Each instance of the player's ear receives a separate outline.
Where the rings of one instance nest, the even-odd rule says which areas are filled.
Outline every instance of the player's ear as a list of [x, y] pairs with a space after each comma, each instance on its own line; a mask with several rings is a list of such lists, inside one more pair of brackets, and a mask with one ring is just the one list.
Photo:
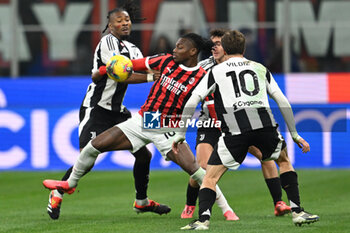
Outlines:
[[197, 48], [194, 47], [190, 49], [190, 55], [193, 56], [197, 54], [198, 52]]

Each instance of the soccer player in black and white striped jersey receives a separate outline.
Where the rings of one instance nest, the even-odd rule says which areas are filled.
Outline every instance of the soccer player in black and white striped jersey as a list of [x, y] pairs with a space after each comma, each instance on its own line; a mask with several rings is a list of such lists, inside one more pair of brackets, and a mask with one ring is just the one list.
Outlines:
[[[275, 208], [274, 211], [275, 216], [281, 216], [285, 214], [290, 213], [291, 209], [286, 203], [282, 201], [282, 193], [280, 180], [277, 168], [274, 161], [265, 161], [261, 163], [262, 172], [266, 183], [272, 197], [273, 203]], [[221, 130], [218, 128], [199, 127], [197, 131], [196, 146], [196, 158], [201, 167], [205, 169], [210, 156], [221, 135]], [[223, 29], [215, 29], [210, 32], [210, 38], [215, 45], [212, 50], [212, 56], [199, 62], [203, 69], [208, 71], [216, 65], [225, 61], [225, 53], [221, 43], [221, 39], [227, 30]], [[191, 178], [187, 187], [186, 200], [186, 204], [180, 218], [192, 218], [196, 205], [196, 201], [198, 196], [199, 188], [195, 186], [195, 183]], [[198, 120], [203, 122], [212, 119], [216, 119], [215, 107], [215, 103], [212, 95], [208, 95], [202, 103], [202, 108], [200, 116]], [[235, 213], [222, 208], [226, 220], [237, 220], [239, 219]], [[261, 152], [254, 146], [250, 146], [248, 152], [258, 158], [261, 156]]]
[[[261, 152], [260, 160], [275, 160], [280, 169], [281, 183], [286, 192], [292, 208], [292, 219], [294, 224], [298, 225], [319, 221], [319, 216], [308, 213], [301, 208], [300, 203], [297, 174], [294, 170], [288, 157], [285, 141], [279, 132], [268, 102], [268, 95], [276, 101], [285, 120], [293, 140], [301, 148], [303, 153], [309, 152], [310, 148], [309, 144], [299, 135], [296, 129], [292, 110], [288, 101], [267, 69], [262, 65], [244, 58], [245, 42], [244, 35], [237, 30], [226, 32], [222, 39], [222, 46], [227, 54], [226, 61], [216, 66], [210, 71], [206, 75], [193, 92], [187, 106], [195, 106], [209, 94], [214, 92], [215, 108], [218, 118], [222, 123], [221, 128], [223, 133], [219, 140], [217, 147], [209, 159], [205, 176], [199, 192], [199, 219], [181, 228], [187, 230], [204, 230], [209, 229], [209, 220], [211, 216], [211, 208], [215, 201], [215, 185], [228, 169], [236, 170], [245, 159], [249, 146], [256, 146]], [[193, 108], [187, 108], [182, 114], [187, 117], [193, 115]], [[174, 142], [173, 149], [176, 154], [178, 144]]]
[[[117, 124], [127, 120], [132, 116], [123, 104], [123, 100], [127, 89], [128, 83], [139, 83], [154, 80], [150, 80], [150, 75], [133, 73], [131, 77], [123, 83], [117, 82], [107, 77], [106, 72], [106, 64], [113, 55], [123, 55], [132, 59], [142, 58], [143, 56], [140, 50], [133, 44], [128, 41], [131, 31], [131, 20], [135, 18], [136, 9], [132, 2], [128, 1], [123, 7], [114, 9], [108, 12], [108, 23], [105, 30], [109, 29], [110, 33], [102, 37], [96, 48], [93, 61], [92, 78], [92, 82], [88, 88], [80, 109], [79, 140], [80, 151], [84, 148], [89, 141], [101, 133]], [[133, 153], [135, 160], [133, 171], [135, 181], [136, 197], [134, 205], [134, 210], [138, 212], [154, 212], [159, 214], [168, 213], [170, 208], [147, 198], [147, 190], [149, 175], [150, 162], [152, 154], [146, 147], [142, 147], [137, 151]], [[56, 189], [50, 192], [49, 201], [47, 211], [52, 219], [58, 219], [60, 214], [60, 209], [64, 192]], [[62, 180], [67, 180], [72, 171], [73, 167], [67, 170]], [[92, 166], [85, 172], [85, 174], [91, 170]]]

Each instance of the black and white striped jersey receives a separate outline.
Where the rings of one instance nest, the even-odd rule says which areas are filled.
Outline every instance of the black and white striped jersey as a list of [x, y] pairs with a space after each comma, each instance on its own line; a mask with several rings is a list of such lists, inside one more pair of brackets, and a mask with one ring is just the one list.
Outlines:
[[[124, 110], [123, 100], [127, 89], [127, 84], [123, 83], [116, 82], [109, 78], [107, 76], [97, 83], [96, 84], [92, 82], [88, 87], [87, 92], [83, 101], [82, 105], [85, 107], [92, 107], [98, 105], [105, 109], [120, 112]], [[104, 66], [109, 60], [112, 56], [121, 54], [128, 57], [132, 59], [142, 58], [143, 56], [139, 48], [133, 44], [129, 42], [124, 40], [120, 40], [111, 34], [108, 34], [101, 38], [101, 39], [95, 50], [93, 62], [93, 66], [92, 73], [98, 70], [100, 66]]]
[[268, 69], [262, 65], [253, 61], [238, 57], [233, 57], [222, 63], [217, 65], [211, 69], [201, 81], [193, 92], [197, 94], [203, 100], [209, 93], [214, 92], [215, 110], [219, 121], [221, 119], [221, 130], [225, 133], [235, 135], [245, 132], [266, 127], [277, 125], [269, 106], [268, 95], [277, 91], [281, 92], [278, 86]]
[[204, 60], [198, 62], [198, 63], [203, 69], [207, 71], [211, 69], [211, 68], [217, 64], [213, 56], [210, 56], [210, 57]]

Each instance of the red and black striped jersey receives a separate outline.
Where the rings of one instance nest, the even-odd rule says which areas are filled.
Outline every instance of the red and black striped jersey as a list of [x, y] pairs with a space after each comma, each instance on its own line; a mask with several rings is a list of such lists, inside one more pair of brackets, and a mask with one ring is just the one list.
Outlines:
[[161, 114], [161, 122], [166, 124], [170, 121], [175, 122], [181, 119], [183, 109], [191, 95], [193, 90], [204, 76], [206, 72], [202, 67], [198, 65], [194, 67], [187, 67], [174, 61], [172, 55], [169, 54], [165, 55], [158, 55], [145, 58], [145, 66], [149, 69], [158, 70], [161, 72], [161, 76], [158, 80], [154, 82], [147, 99], [139, 112], [143, 116], [143, 112], [154, 112], [159, 111]]

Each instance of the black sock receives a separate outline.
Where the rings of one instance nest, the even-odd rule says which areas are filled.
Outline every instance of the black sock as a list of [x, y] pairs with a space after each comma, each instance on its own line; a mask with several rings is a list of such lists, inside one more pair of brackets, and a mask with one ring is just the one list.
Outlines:
[[300, 212], [300, 200], [298, 184], [297, 173], [293, 171], [289, 171], [282, 174], [280, 176], [282, 188], [286, 191], [288, 199], [292, 202], [298, 206], [299, 207], [292, 207], [292, 211], [299, 212]]
[[73, 166], [71, 167], [67, 170], [65, 174], [61, 180], [64, 181], [66, 181], [69, 177], [72, 172]]
[[199, 221], [203, 222], [210, 219], [211, 211], [212, 207], [215, 202], [216, 198], [216, 192], [208, 188], [204, 188], [199, 191]]
[[147, 154], [143, 153], [141, 156], [140, 152], [146, 152], [143, 150], [135, 153], [134, 155], [136, 159], [134, 164], [133, 171], [135, 185], [136, 193], [136, 199], [140, 199], [141, 200], [147, 198], [147, 191], [149, 179], [150, 164], [151, 160], [151, 155], [149, 151], [147, 150], [149, 154]]
[[190, 206], [194, 206], [196, 205], [196, 201], [198, 197], [199, 189], [199, 187], [193, 187], [188, 183], [186, 195], [187, 199], [186, 200], [186, 204]]
[[265, 179], [265, 181], [268, 187], [274, 203], [275, 206], [277, 202], [282, 200], [282, 196], [281, 185], [280, 178], [278, 177], [275, 178]]

